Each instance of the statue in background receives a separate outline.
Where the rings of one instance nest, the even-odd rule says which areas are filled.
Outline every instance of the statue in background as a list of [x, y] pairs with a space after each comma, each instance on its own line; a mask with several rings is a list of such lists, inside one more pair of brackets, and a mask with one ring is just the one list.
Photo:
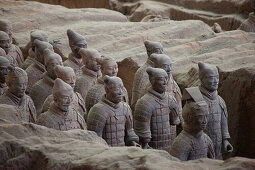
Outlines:
[[69, 41], [69, 45], [72, 51], [69, 55], [67, 60], [64, 62], [64, 66], [66, 66], [70, 67], [74, 69], [76, 75], [78, 76], [81, 72], [81, 68], [83, 65], [82, 61], [82, 57], [79, 53], [79, 50], [82, 48], [87, 48], [87, 42], [86, 42], [84, 37], [81, 35], [77, 33], [70, 29], [67, 30], [67, 34]]
[[133, 112], [137, 101], [141, 95], [142, 91], [146, 85], [148, 82], [149, 84], [149, 78], [147, 72], [146, 74], [146, 69], [149, 67], [154, 67], [154, 64], [150, 57], [152, 53], [161, 54], [163, 53], [163, 46], [158, 42], [154, 42], [147, 40], [144, 43], [144, 44], [146, 48], [148, 57], [146, 63], [145, 63], [136, 71], [133, 84], [132, 93], [131, 107]]
[[44, 64], [45, 62], [46, 71], [43, 75], [43, 78], [34, 84], [33, 87], [32, 87], [29, 95], [30, 95], [34, 102], [37, 114], [39, 116], [40, 113], [41, 115], [43, 104], [46, 98], [51, 94], [52, 94], [52, 90], [54, 83], [54, 81], [57, 77], [56, 73], [55, 68], [57, 65], [63, 65], [61, 56], [55, 53], [48, 49], [45, 49], [44, 52]]
[[96, 84], [97, 80], [98, 77], [101, 76], [101, 72], [100, 71], [101, 67], [99, 61], [98, 61], [101, 57], [101, 55], [97, 50], [93, 49], [80, 49], [79, 53], [82, 57], [83, 62], [84, 66], [82, 68], [82, 73], [78, 76], [74, 90], [77, 92], [79, 92], [82, 96], [85, 101], [88, 90], [89, 91], [92, 86]]

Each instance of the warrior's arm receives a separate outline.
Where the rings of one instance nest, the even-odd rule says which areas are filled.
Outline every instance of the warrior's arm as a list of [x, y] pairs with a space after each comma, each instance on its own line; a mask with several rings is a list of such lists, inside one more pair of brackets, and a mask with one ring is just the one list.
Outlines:
[[151, 139], [150, 123], [152, 112], [153, 111], [151, 106], [152, 104], [142, 98], [143, 99], [138, 100], [138, 101], [135, 107], [134, 120], [134, 128], [136, 133], [139, 137], [139, 138], [142, 143], [149, 143]]
[[220, 96], [220, 105], [222, 109], [223, 113], [221, 115], [221, 124], [222, 138], [223, 140], [231, 138], [230, 137], [230, 135], [228, 129], [228, 114], [227, 110], [226, 105], [223, 99]]
[[215, 159], [215, 156], [214, 145], [212, 141], [209, 136], [207, 136], [207, 140], [206, 138], [208, 145], [208, 150], [207, 157], [213, 159]]
[[137, 143], [139, 142], [139, 138], [135, 133], [133, 127], [133, 120], [130, 107], [128, 106], [130, 105], [124, 104], [125, 105], [128, 107], [125, 107], [125, 111], [126, 109], [125, 113], [126, 113], [125, 115], [126, 119], [125, 128], [125, 132], [126, 136], [125, 137], [127, 144], [129, 144], [133, 141], [137, 142]]
[[97, 107], [95, 104], [94, 108], [93, 106], [89, 112], [87, 119], [87, 129], [92, 131], [96, 132], [98, 136], [102, 137], [103, 130], [105, 126], [106, 120], [106, 118], [104, 112], [105, 112], [102, 107], [101, 105], [97, 105]]
[[172, 100], [171, 101], [169, 105], [170, 105], [171, 112], [170, 113], [170, 124], [172, 125], [176, 125], [180, 124], [180, 122], [178, 110], [178, 105], [176, 100], [173, 96], [172, 99], [171, 98], [168, 100]]

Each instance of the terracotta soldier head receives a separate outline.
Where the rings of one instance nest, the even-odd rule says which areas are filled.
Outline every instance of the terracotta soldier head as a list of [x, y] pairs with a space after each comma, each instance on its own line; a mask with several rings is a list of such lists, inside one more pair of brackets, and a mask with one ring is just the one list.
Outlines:
[[163, 53], [163, 48], [162, 44], [158, 42], [155, 42], [147, 40], [144, 42], [144, 44], [146, 48], [148, 57], [150, 57], [150, 56], [152, 53], [161, 54]]
[[56, 73], [55, 68], [57, 65], [63, 65], [62, 59], [61, 56], [48, 49], [45, 49], [44, 52], [44, 63], [48, 74], [52, 79], [56, 79], [57, 77]]
[[100, 70], [101, 67], [98, 61], [101, 57], [101, 55], [97, 50], [93, 49], [85, 49], [83, 48], [79, 50], [79, 53], [82, 57], [83, 63], [86, 67], [87, 68], [96, 72]]
[[167, 74], [166, 71], [160, 68], [154, 68], [151, 67], [147, 68], [146, 72], [148, 73], [150, 82], [152, 86], [152, 89], [161, 94], [165, 92], [166, 91], [166, 87], [168, 82], [168, 78], [169, 79]]
[[213, 92], [217, 90], [218, 89], [219, 79], [218, 68], [217, 70], [216, 66], [209, 65], [201, 62], [198, 63], [199, 71], [199, 78], [201, 82], [201, 86], [208, 90], [209, 92]]
[[6, 78], [9, 70], [8, 71], [9, 64], [10, 66], [9, 60], [2, 56], [0, 56], [0, 83], [5, 83]]
[[70, 85], [66, 83], [62, 80], [58, 78], [57, 78], [54, 83], [53, 90], [52, 89], [53, 94], [54, 102], [57, 107], [63, 111], [67, 112], [68, 111], [71, 109], [71, 104], [73, 100], [73, 89]]
[[72, 51], [75, 55], [77, 58], [81, 58], [81, 54], [80, 56], [79, 53], [78, 53], [81, 48], [87, 48], [87, 43], [84, 37], [81, 35], [77, 33], [70, 29], [67, 30], [67, 34], [69, 41], [69, 45]]
[[164, 54], [160, 54], [152, 53], [150, 57], [151, 59], [154, 63], [155, 68], [160, 68], [164, 69], [167, 73], [169, 77], [171, 76], [172, 66], [172, 61], [169, 56], [168, 56]]
[[43, 32], [39, 30], [33, 30], [35, 31], [31, 31], [30, 34], [30, 39], [32, 46], [32, 50], [35, 51], [35, 46], [34, 41], [35, 39], [46, 42], [49, 42], [47, 34], [46, 34]]
[[123, 97], [124, 86], [122, 81], [119, 77], [113, 76], [111, 77], [106, 75], [105, 77], [104, 75], [104, 85], [106, 93], [106, 98], [112, 102], [116, 104], [120, 103], [122, 101]]
[[73, 88], [74, 88], [76, 80], [76, 76], [74, 70], [70, 67], [66, 67], [58, 65], [58, 66], [55, 67], [57, 78], [60, 78], [61, 79], [68, 84]]
[[187, 101], [183, 109], [182, 116], [183, 114], [184, 124], [185, 128], [183, 129], [192, 133], [192, 132], [196, 133], [200, 131], [205, 129], [208, 121], [209, 110], [208, 109], [208, 105], [204, 100], [202, 95], [198, 87], [193, 87], [189, 88], [186, 88], [183, 95], [183, 100]]
[[102, 76], [103, 78], [105, 75], [112, 76], [117, 76], [118, 72], [118, 65], [114, 59], [110, 57], [103, 57], [96, 60], [100, 63], [101, 66]]
[[35, 52], [36, 60], [43, 64], [44, 64], [44, 50], [47, 49], [48, 49], [53, 52], [54, 50], [53, 51], [53, 47], [50, 43], [41, 41], [37, 39], [35, 39], [34, 42], [35, 48]]
[[27, 86], [28, 80], [27, 73], [22, 69], [18, 67], [9, 66], [9, 71], [6, 78], [6, 83], [8, 87], [8, 90], [13, 94], [19, 98], [23, 97], [25, 94], [25, 93]]
[[4, 48], [4, 50], [6, 54], [10, 54], [9, 53], [11, 49], [11, 41], [7, 33], [6, 33], [2, 31], [0, 31], [0, 46], [3, 50]]
[[10, 43], [12, 43], [12, 38], [13, 30], [11, 22], [7, 20], [3, 19], [1, 19], [0, 22], [0, 31], [3, 31], [7, 33], [10, 39]]
[[251, 6], [253, 10], [255, 16], [255, 0], [251, 0]]

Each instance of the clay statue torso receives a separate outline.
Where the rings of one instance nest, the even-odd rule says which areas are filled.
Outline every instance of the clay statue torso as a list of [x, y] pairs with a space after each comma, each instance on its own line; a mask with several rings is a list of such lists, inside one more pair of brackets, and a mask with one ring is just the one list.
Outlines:
[[9, 54], [11, 56], [16, 60], [17, 66], [21, 67], [24, 61], [24, 58], [22, 53], [19, 47], [13, 44], [11, 44], [11, 48]]
[[135, 108], [134, 119], [135, 126], [134, 124], [136, 134], [140, 137], [147, 138], [151, 138], [149, 144], [152, 148], [157, 149], [169, 151], [171, 145], [173, 140], [171, 138], [173, 135], [170, 129], [170, 123], [175, 120], [174, 116], [177, 116], [177, 110], [178, 108], [177, 103], [173, 96], [166, 92], [165, 94], [161, 95], [150, 88], [149, 90], [142, 98], [138, 100]]
[[41, 114], [38, 118], [36, 122], [36, 124], [37, 124], [58, 130], [65, 131], [73, 129], [86, 129], [86, 124], [84, 118], [78, 113], [75, 110], [71, 109], [70, 111], [66, 112], [61, 111], [60, 109], [56, 107], [54, 103], [53, 102], [48, 111]]
[[153, 66], [153, 62], [148, 59], [144, 65], [138, 69], [136, 73], [135, 74], [133, 85], [132, 92], [132, 96], [131, 107], [134, 112], [134, 108], [137, 101], [141, 95], [142, 92], [145, 87], [149, 82], [149, 77], [147, 73], [146, 74], [146, 69]]
[[[82, 115], [80, 116], [86, 117], [86, 112], [85, 103], [83, 99], [79, 93], [75, 92], [74, 91], [72, 106], [73, 109], [80, 114]], [[49, 110], [51, 104], [53, 101], [53, 96], [52, 94], [48, 96], [44, 102], [42, 110], [42, 113], [48, 111], [48, 108]]]
[[[97, 83], [93, 86], [91, 88], [88, 92], [85, 100], [86, 101], [85, 105], [86, 103], [86, 108], [88, 112], [89, 112], [89, 111], [95, 104], [99, 102], [102, 97], [105, 93], [104, 83], [102, 79], [102, 77], [101, 77], [97, 79]], [[127, 103], [128, 103], [128, 94], [126, 89], [124, 86], [124, 92], [123, 92], [124, 94], [123, 101]]]
[[190, 134], [183, 130], [176, 138], [173, 143], [170, 153], [171, 155], [176, 157], [183, 161], [192, 160], [203, 158], [208, 158], [211, 156], [209, 155], [214, 155], [213, 147], [214, 149], [214, 147], [212, 142], [210, 138], [203, 132], [197, 136], [196, 137]]
[[218, 95], [217, 96], [215, 99], [211, 99], [206, 96], [204, 92], [206, 91], [200, 89], [202, 94], [204, 98], [209, 107], [209, 111], [208, 122], [206, 129], [204, 131], [212, 140], [214, 147], [216, 159], [222, 159], [221, 150], [222, 140], [226, 138], [230, 138], [227, 125], [227, 112], [225, 103], [223, 99]]
[[29, 96], [25, 95], [21, 98], [20, 99], [18, 98], [7, 90], [4, 94], [0, 96], [0, 104], [6, 104], [15, 106], [17, 109], [19, 114], [17, 115], [19, 120], [21, 120], [27, 122], [33, 122], [33, 124], [36, 120], [36, 112], [34, 104], [32, 100]]
[[52, 94], [52, 89], [54, 84], [54, 80], [50, 78], [47, 74], [47, 72], [45, 72], [43, 76], [43, 79], [39, 80], [32, 88], [29, 95], [33, 99], [35, 106], [37, 114], [38, 116], [41, 113], [43, 104], [46, 98], [51, 94]]
[[[173, 78], [171, 77], [169, 80], [166, 88], [166, 92], [167, 92], [173, 96], [174, 96], [178, 104], [178, 111], [181, 122], [183, 122], [182, 117], [182, 100], [181, 102], [182, 95], [179, 87]], [[176, 125], [170, 125], [171, 129], [171, 138], [173, 141], [176, 136]], [[140, 98], [145, 95], [147, 91], [151, 88], [151, 84], [149, 82], [146, 86], [146, 88], [144, 88], [142, 93], [141, 94]]]
[[70, 53], [67, 60], [62, 64], [65, 66], [67, 66], [73, 68], [74, 71], [76, 75], [77, 76], [81, 74], [81, 68], [83, 65], [82, 60], [79, 61], [79, 60], [75, 58], [73, 53]]
[[4, 84], [0, 83], [0, 95], [3, 95], [4, 93], [8, 88], [9, 87], [5, 84], [7, 83], [2, 83]]
[[92, 86], [96, 84], [98, 76], [98, 73], [88, 69], [84, 66], [82, 68], [82, 72], [77, 79], [75, 86], [74, 91], [79, 92], [82, 96], [85, 101], [87, 93], [89, 91]]
[[26, 90], [29, 94], [30, 92], [30, 91], [33, 85], [38, 81], [43, 78], [44, 71], [45, 73], [46, 71], [45, 66], [36, 60], [35, 60], [33, 64], [28, 67], [25, 71], [27, 72], [28, 78], [27, 90]]
[[[124, 102], [122, 102], [118, 104], [114, 104], [108, 100], [103, 96], [102, 100], [91, 108], [91, 110], [88, 115], [87, 126], [88, 124], [88, 130], [90, 130], [94, 131], [108, 143], [108, 145], [113, 146], [125, 146], [125, 142], [131, 141], [135, 139], [136, 140], [138, 140], [138, 136], [134, 133], [132, 122], [132, 118], [131, 111], [130, 107]], [[124, 140], [126, 139], [127, 141]]]

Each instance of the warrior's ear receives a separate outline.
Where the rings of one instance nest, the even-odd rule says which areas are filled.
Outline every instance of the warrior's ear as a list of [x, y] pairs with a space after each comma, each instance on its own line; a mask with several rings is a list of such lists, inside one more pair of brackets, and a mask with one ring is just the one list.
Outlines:
[[103, 79], [105, 84], [107, 84], [105, 85], [109, 84], [111, 78], [109, 77], [111, 76], [105, 75]]

